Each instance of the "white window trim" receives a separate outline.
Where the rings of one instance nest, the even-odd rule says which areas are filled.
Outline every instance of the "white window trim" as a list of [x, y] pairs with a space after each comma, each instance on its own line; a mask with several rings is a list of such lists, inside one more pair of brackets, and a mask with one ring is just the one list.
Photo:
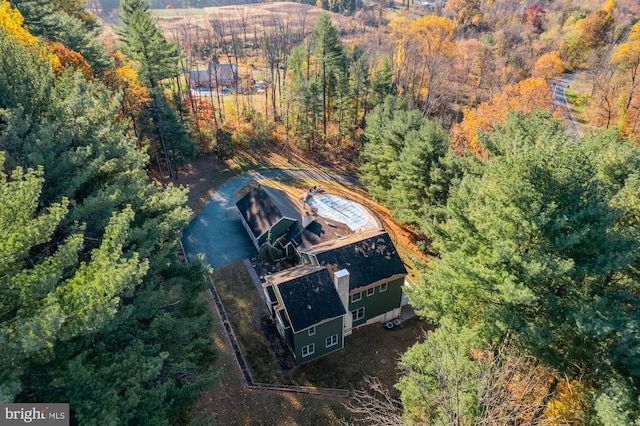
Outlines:
[[357, 302], [361, 300], [362, 300], [362, 292], [359, 292], [352, 295], [351, 296], [351, 302]]
[[315, 326], [311, 326], [310, 328], [309, 326], [308, 332], [308, 336], [312, 336], [316, 334], [316, 328]]
[[380, 285], [380, 291], [381, 293], [387, 291], [388, 283], [384, 283]]
[[[313, 343], [310, 344], [302, 347], [301, 352], [303, 357], [306, 357], [311, 355], [315, 353], [315, 344]], [[305, 355], [305, 348], [307, 353]]]
[[368, 288], [366, 292], [367, 297], [373, 296], [375, 293], [375, 287], [371, 287], [373, 288]]
[[[362, 320], [365, 316], [365, 307], [361, 307], [354, 311], [352, 311], [352, 314], [355, 314], [355, 317], [353, 317], [353, 321], [357, 321]], [[362, 311], [362, 315], [358, 316], [358, 312]]]
[[333, 336], [327, 337], [325, 342], [327, 348], [334, 346], [338, 344], [338, 334], [334, 334]]

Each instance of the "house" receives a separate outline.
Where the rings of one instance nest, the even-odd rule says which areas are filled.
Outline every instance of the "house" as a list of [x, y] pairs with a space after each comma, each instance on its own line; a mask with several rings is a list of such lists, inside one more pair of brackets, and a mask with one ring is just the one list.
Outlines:
[[238, 67], [234, 64], [219, 64], [209, 63], [206, 70], [193, 70], [189, 71], [190, 85], [192, 89], [205, 88], [209, 89], [223, 87], [236, 87], [238, 80]]
[[327, 268], [308, 265], [300, 265], [269, 276], [264, 287], [277, 328], [298, 364], [306, 362], [344, 347], [344, 327], [345, 309]]
[[340, 276], [347, 288], [339, 291], [347, 291], [348, 299], [344, 305], [349, 314], [345, 319], [345, 335], [349, 336], [354, 328], [377, 322], [387, 322], [400, 316], [402, 301], [402, 286], [407, 273], [405, 266], [387, 232], [380, 230], [371, 230], [356, 233], [336, 240], [325, 242], [300, 251], [304, 263], [326, 267], [332, 276]]
[[298, 363], [306, 362], [344, 347], [344, 338], [361, 326], [378, 322], [387, 322], [400, 316], [402, 300], [402, 286], [407, 272], [388, 234], [381, 229], [355, 233], [349, 236], [322, 243], [300, 251], [303, 264], [266, 277], [263, 287], [267, 303], [274, 317], [279, 331]]
[[285, 192], [271, 187], [259, 185], [253, 188], [236, 203], [242, 223], [257, 250], [267, 239], [270, 233], [273, 242], [280, 237], [290, 231], [293, 226], [300, 224], [304, 227], [311, 222], [312, 218], [293, 202]]
[[403, 300], [403, 286], [407, 271], [388, 233], [378, 228], [370, 229], [360, 227], [355, 231], [346, 224], [317, 215], [309, 215], [308, 192], [295, 202], [285, 192], [269, 186], [257, 185], [236, 202], [242, 223], [257, 249], [271, 236], [272, 242], [281, 237], [286, 240], [285, 248], [292, 247], [302, 264], [264, 277], [263, 289], [265, 301], [279, 332], [299, 365], [340, 349], [344, 347], [344, 338], [361, 326], [376, 323], [386, 323], [400, 317]]

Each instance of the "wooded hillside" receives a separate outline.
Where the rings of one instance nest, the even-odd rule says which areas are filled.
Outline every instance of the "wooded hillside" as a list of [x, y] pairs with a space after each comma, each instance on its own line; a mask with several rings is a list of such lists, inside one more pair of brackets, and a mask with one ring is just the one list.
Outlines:
[[[109, 89], [107, 81], [121, 71], [96, 36], [98, 24], [80, 3], [29, 1], [11, 3], [4, 0], [0, 4], [0, 164], [0, 241], [0, 347], [0, 400], [14, 402], [69, 402], [74, 424], [173, 424], [184, 416], [198, 391], [214, 383], [210, 360], [216, 357], [208, 337], [213, 315], [197, 296], [205, 287], [204, 266], [198, 262], [186, 264], [177, 259], [179, 234], [190, 218], [184, 189], [171, 186], [162, 188], [150, 182], [146, 172], [149, 157], [132, 135], [120, 113], [125, 106], [122, 95]], [[134, 72], [128, 69], [117, 82], [142, 90]]]
[[[579, 424], [612, 425], [640, 424], [640, 337], [639, 224], [640, 8], [634, 0], [542, 0], [535, 2], [466, 0], [386, 2], [319, 1], [317, 5], [283, 3], [199, 9], [151, 9], [147, 0], [98, 1], [68, 0], [1, 0], [0, 7], [0, 255], [0, 400], [71, 402], [74, 423], [94, 424], [96, 412], [113, 424], [186, 424], [193, 416], [189, 409], [199, 391], [214, 384], [211, 313], [198, 298], [207, 268], [197, 261], [186, 264], [178, 258], [178, 237], [191, 216], [184, 189], [172, 184], [196, 156], [214, 156], [220, 165], [242, 152], [294, 152], [326, 166], [358, 174], [373, 198], [414, 232], [429, 262], [420, 265], [420, 283], [405, 289], [419, 315], [439, 328], [403, 355], [398, 383], [402, 404], [372, 405], [363, 392], [351, 404], [366, 425], [385, 419], [400, 424]], [[568, 111], [558, 103], [564, 95], [555, 83], [569, 77]], [[100, 21], [87, 8], [116, 24], [102, 37]], [[576, 119], [579, 135], [566, 124]], [[178, 6], [209, 6], [182, 1]]]

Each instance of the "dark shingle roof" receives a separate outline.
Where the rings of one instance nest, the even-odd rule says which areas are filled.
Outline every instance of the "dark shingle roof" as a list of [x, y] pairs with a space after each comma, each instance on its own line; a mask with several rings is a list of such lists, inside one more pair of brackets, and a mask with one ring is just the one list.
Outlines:
[[271, 276], [270, 281], [277, 286], [294, 332], [298, 332], [322, 321], [338, 317], [345, 314], [345, 310], [333, 283], [331, 276], [326, 268], [301, 265]]
[[301, 252], [308, 253], [316, 256], [321, 266], [326, 266], [331, 273], [343, 269], [347, 269], [350, 275], [349, 280], [349, 286], [352, 290], [393, 277], [407, 274], [405, 267], [392, 241], [386, 232], [379, 230], [373, 230], [356, 233], [343, 238], [319, 244], [308, 249], [301, 250]]
[[283, 217], [288, 217], [295, 220], [300, 220], [300, 214], [295, 205], [290, 199], [285, 192], [272, 188], [259, 186], [254, 188], [237, 202], [236, 205], [241, 214], [249, 226], [254, 236], [258, 237], [267, 231]]
[[299, 222], [301, 222], [301, 210], [292, 200], [286, 192], [272, 187], [264, 186], [260, 186], [267, 194], [282, 216], [297, 220]]
[[236, 79], [238, 73], [236, 64], [219, 64], [209, 63], [208, 67], [208, 71], [211, 75], [211, 79], [216, 82], [216, 76], [218, 81], [232, 81]]

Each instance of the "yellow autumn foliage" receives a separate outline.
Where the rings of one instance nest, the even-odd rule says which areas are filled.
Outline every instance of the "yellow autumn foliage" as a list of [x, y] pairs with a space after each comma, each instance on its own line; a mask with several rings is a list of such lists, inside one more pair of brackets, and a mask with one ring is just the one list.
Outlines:
[[6, 35], [15, 39], [24, 46], [29, 45], [37, 45], [38, 39], [30, 33], [23, 25], [24, 19], [19, 10], [12, 8], [10, 4], [7, 0], [0, 0], [0, 27]]
[[544, 78], [529, 78], [513, 85], [508, 85], [503, 92], [495, 95], [487, 102], [483, 102], [475, 109], [465, 111], [463, 120], [452, 128], [452, 146], [459, 151], [469, 150], [476, 154], [482, 154], [482, 149], [477, 134], [478, 130], [490, 131], [494, 130], [494, 126], [504, 122], [509, 112], [515, 110], [521, 110], [526, 113], [530, 113], [535, 110], [551, 109], [551, 98], [548, 86]]
[[62, 67], [60, 60], [49, 48], [40, 45], [38, 38], [32, 35], [24, 25], [24, 19], [18, 9], [11, 7], [10, 3], [6, 0], [0, 0], [0, 27], [6, 36], [14, 39], [23, 46], [29, 46], [34, 49], [38, 49], [42, 58], [50, 62], [54, 69]]
[[547, 404], [543, 412], [543, 424], [551, 426], [559, 425], [576, 426], [586, 424], [587, 416], [587, 412], [590, 407], [587, 397], [588, 392], [583, 383], [576, 380], [569, 381], [563, 378], [558, 383], [554, 394]]
[[532, 77], [536, 78], [540, 77], [548, 80], [559, 77], [564, 71], [559, 51], [553, 51], [548, 53], [541, 55], [537, 60], [532, 71]]

